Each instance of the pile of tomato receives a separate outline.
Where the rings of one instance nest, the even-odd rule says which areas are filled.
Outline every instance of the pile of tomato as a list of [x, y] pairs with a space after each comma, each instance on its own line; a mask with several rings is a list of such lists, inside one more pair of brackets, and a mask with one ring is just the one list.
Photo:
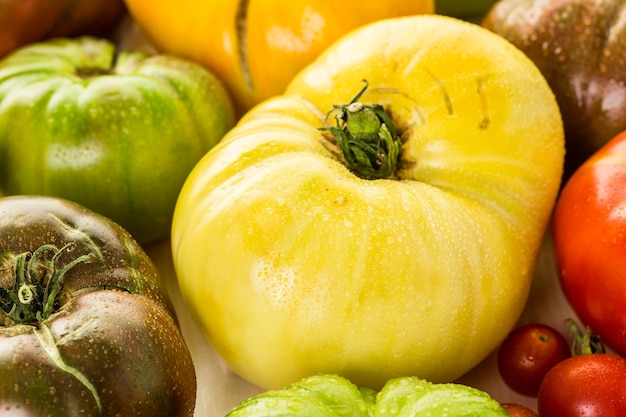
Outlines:
[[[553, 214], [552, 230], [555, 266], [561, 289], [586, 331], [582, 332], [572, 325], [573, 346], [567, 351], [568, 344], [558, 331], [543, 324], [529, 324], [516, 329], [499, 348], [498, 364], [503, 380], [514, 390], [537, 399], [537, 408], [541, 417], [564, 416], [619, 416], [626, 411], [626, 286], [626, 194], [623, 189], [626, 178], [626, 108], [620, 100], [613, 102], [612, 97], [622, 96], [625, 84], [624, 73], [624, 28], [616, 23], [626, 12], [621, 2], [556, 1], [551, 3], [500, 1], [488, 14], [482, 24], [505, 37], [526, 52], [540, 68], [554, 91], [562, 111], [566, 137], [567, 153], [563, 183]], [[533, 25], [518, 24], [532, 18]]]
[[624, 304], [626, 293], [626, 260], [622, 254], [626, 245], [626, 196], [623, 185], [626, 180], [626, 131], [617, 135], [580, 166], [567, 181], [556, 204], [552, 228], [557, 271], [561, 287], [575, 312], [588, 329], [584, 334], [573, 325], [572, 332], [574, 338], [572, 347], [560, 332], [549, 326], [541, 324], [528, 324], [515, 329], [498, 349], [498, 368], [504, 381], [514, 390], [525, 395], [537, 397], [539, 414], [546, 417], [567, 416], [618, 416], [626, 410], [626, 322], [624, 312]]
[[[414, 399], [447, 389], [468, 396], [451, 407], [455, 412], [486, 406], [492, 416], [626, 416], [626, 24], [626, 8], [621, 0], [540, 0], [300, 1], [287, 6], [284, 1], [62, 0], [57, 2], [9, 0], [0, 5], [0, 409], [42, 415], [97, 415], [143, 414], [192, 417], [196, 401], [196, 371], [168, 294], [144, 248], [166, 241], [184, 306], [212, 347], [237, 375], [268, 392], [232, 412], [243, 417], [285, 395], [278, 408], [342, 407], [347, 400], [365, 416], [378, 406], [399, 409], [404, 397]], [[520, 323], [545, 234], [549, 234], [560, 288], [583, 328], [568, 320], [567, 332], [542, 323]], [[507, 388], [531, 400], [539, 414], [519, 404], [495, 404], [486, 394], [445, 384], [458, 379], [494, 353], [500, 378]], [[129, 49], [130, 33], [141, 39]]]

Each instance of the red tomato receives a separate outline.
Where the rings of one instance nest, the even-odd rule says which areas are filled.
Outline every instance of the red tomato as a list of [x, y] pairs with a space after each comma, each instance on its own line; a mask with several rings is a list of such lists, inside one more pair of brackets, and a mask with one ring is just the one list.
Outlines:
[[590, 355], [575, 356], [560, 362], [549, 371], [542, 382], [538, 396], [538, 409], [540, 417], [626, 417], [626, 359], [614, 354], [588, 354]]
[[557, 202], [554, 214], [553, 231], [555, 255], [560, 282], [566, 297], [582, 322], [593, 329], [600, 337], [604, 344], [622, 355], [626, 355], [626, 131], [614, 138], [583, 164], [566, 183]]
[[510, 403], [503, 403], [502, 405], [505, 410], [509, 413], [510, 417], [538, 417], [538, 414], [526, 407], [520, 404]]
[[555, 328], [542, 324], [526, 324], [512, 331], [503, 342], [498, 350], [497, 363], [499, 372], [504, 382], [513, 390], [526, 396], [537, 396], [541, 382], [548, 371], [559, 362], [570, 356], [569, 346], [565, 338]]

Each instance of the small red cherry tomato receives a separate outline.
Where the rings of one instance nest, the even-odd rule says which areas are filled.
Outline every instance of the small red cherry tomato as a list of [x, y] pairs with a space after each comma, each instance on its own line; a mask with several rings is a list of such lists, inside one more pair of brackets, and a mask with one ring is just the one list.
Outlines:
[[554, 247], [559, 279], [565, 295], [582, 323], [592, 328], [605, 345], [621, 355], [626, 357], [626, 131], [613, 138], [576, 170], [564, 186], [555, 208], [553, 225]]
[[562, 334], [555, 329], [547, 325], [536, 323], [523, 325], [512, 331], [503, 342], [499, 348], [497, 360], [498, 369], [502, 379], [512, 390], [527, 396], [537, 396], [541, 382], [548, 371], [559, 362], [571, 356], [568, 343]]
[[538, 417], [538, 414], [526, 407], [520, 404], [514, 403], [502, 403], [503, 408], [509, 413], [510, 417]]
[[546, 375], [541, 385], [538, 397], [538, 409], [540, 417], [626, 417], [626, 359], [615, 354], [588, 354], [580, 356], [574, 356], [563, 361], [553, 367]]

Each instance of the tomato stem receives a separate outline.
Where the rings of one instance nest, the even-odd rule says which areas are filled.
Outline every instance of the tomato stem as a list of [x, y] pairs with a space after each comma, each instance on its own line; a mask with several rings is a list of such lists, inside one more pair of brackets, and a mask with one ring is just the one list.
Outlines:
[[11, 290], [0, 288], [0, 310], [11, 323], [30, 324], [43, 321], [53, 313], [55, 300], [62, 288], [65, 274], [71, 269], [80, 263], [91, 263], [92, 254], [82, 255], [59, 267], [59, 258], [65, 253], [71, 252], [76, 245], [72, 242], [60, 248], [52, 244], [43, 245], [33, 252], [26, 252], [15, 255], [13, 273], [16, 282]]
[[401, 147], [401, 140], [389, 115], [380, 104], [367, 105], [358, 101], [370, 84], [364, 79], [365, 85], [347, 105], [336, 105], [328, 112], [328, 116], [334, 114], [336, 126], [325, 126], [320, 128], [321, 131], [330, 131], [342, 152], [346, 166], [354, 173], [362, 178], [371, 179], [389, 178], [394, 175]]
[[571, 347], [571, 352], [572, 356], [578, 356], [599, 353], [605, 353], [605, 347], [601, 342], [599, 337], [592, 332], [588, 325], [584, 334], [577, 324], [571, 319], [567, 319], [566, 323], [570, 330], [573, 336], [573, 341]]
[[82, 373], [79, 369], [72, 366], [65, 362], [58, 345], [57, 341], [48, 325], [45, 323], [39, 328], [34, 330], [34, 334], [40, 345], [54, 364], [56, 368], [72, 376], [81, 384], [86, 388], [88, 392], [92, 395], [101, 414], [102, 412], [102, 401], [96, 388], [86, 375]]

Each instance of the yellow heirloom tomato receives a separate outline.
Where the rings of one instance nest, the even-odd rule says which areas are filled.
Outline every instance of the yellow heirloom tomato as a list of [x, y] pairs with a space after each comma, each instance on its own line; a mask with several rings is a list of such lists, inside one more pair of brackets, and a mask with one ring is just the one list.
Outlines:
[[435, 382], [454, 381], [493, 351], [511, 330], [525, 305], [539, 249], [560, 183], [564, 154], [563, 130], [558, 106], [544, 78], [526, 56], [502, 38], [474, 24], [442, 16], [424, 15], [379, 21], [358, 29], [334, 44], [292, 81], [286, 93], [256, 106], [194, 168], [177, 200], [172, 235], [173, 257], [183, 297], [209, 341], [237, 373], [261, 387], [275, 388], [319, 372], [342, 374], [361, 386], [378, 388], [388, 379], [409, 374]]
[[244, 112], [262, 100], [281, 93], [295, 74], [320, 54], [325, 48], [342, 35], [359, 26], [379, 19], [423, 13], [432, 13], [434, 9], [434, 0], [396, 0], [374, 1], [350, 0], [299, 0], [295, 1], [275, 0], [126, 0], [129, 11], [142, 30], [158, 49], [193, 59], [205, 65], [224, 82], [240, 112]]

